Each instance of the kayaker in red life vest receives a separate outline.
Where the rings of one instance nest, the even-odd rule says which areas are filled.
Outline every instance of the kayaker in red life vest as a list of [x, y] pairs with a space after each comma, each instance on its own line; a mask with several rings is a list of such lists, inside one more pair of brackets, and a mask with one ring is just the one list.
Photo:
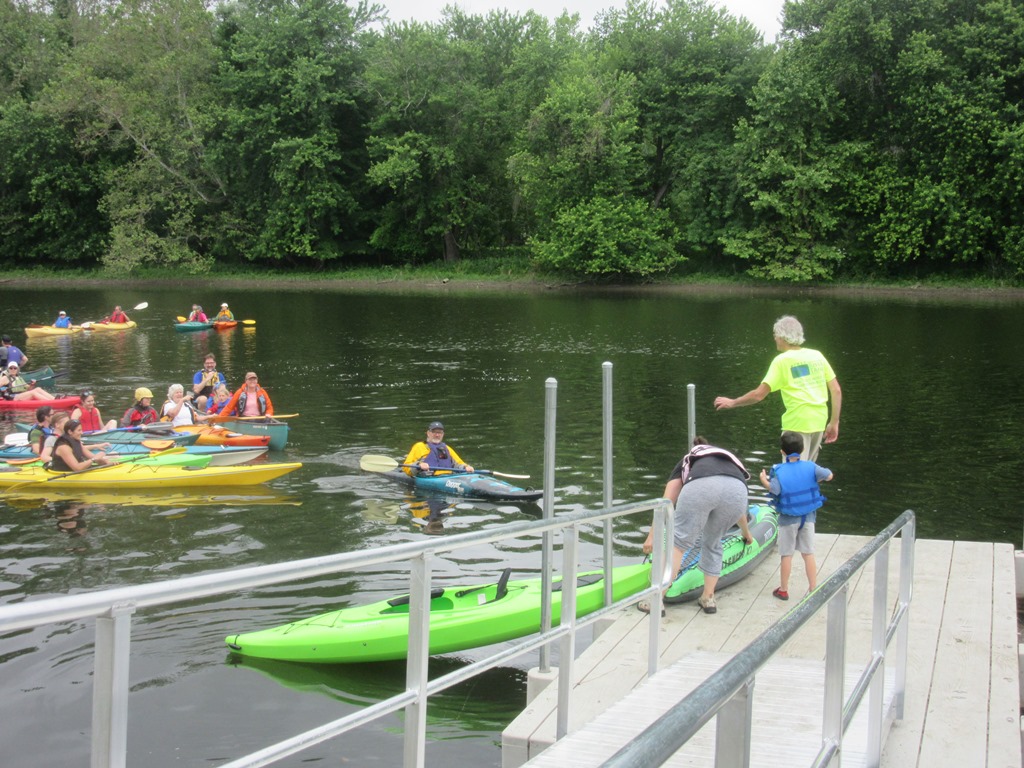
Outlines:
[[130, 322], [129, 317], [123, 311], [120, 305], [116, 305], [111, 315], [105, 320], [110, 323], [117, 323], [121, 324]]
[[135, 390], [135, 403], [126, 411], [121, 420], [121, 427], [136, 427], [157, 422], [160, 416], [158, 411], [152, 405], [153, 393], [147, 387], [140, 387]]
[[472, 473], [475, 469], [470, 465], [466, 464], [454, 450], [443, 442], [444, 434], [444, 425], [439, 421], [434, 421], [429, 424], [426, 434], [426, 440], [414, 444], [403, 463], [407, 465], [418, 465], [418, 469], [412, 466], [404, 466], [404, 471], [411, 476], [416, 472], [436, 474], [450, 474], [450, 470], [454, 469]]
[[104, 421], [100, 412], [96, 405], [95, 394], [90, 390], [85, 390], [80, 393], [80, 404], [71, 413], [71, 419], [81, 422], [84, 432], [105, 432], [117, 427], [117, 420]]
[[259, 386], [257, 373], [248, 371], [245, 376], [245, 383], [232, 396], [221, 411], [221, 415], [256, 416], [273, 416], [274, 411], [271, 399], [265, 390]]

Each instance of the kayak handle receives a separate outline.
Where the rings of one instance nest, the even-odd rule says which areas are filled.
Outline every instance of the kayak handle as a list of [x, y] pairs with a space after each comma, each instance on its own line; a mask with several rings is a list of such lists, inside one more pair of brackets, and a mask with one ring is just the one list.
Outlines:
[[[388, 605], [395, 607], [408, 604], [410, 601], [410, 595], [406, 595], [397, 597], [387, 601]], [[444, 588], [435, 588], [431, 590], [430, 597], [431, 600], [441, 597], [444, 593]]]

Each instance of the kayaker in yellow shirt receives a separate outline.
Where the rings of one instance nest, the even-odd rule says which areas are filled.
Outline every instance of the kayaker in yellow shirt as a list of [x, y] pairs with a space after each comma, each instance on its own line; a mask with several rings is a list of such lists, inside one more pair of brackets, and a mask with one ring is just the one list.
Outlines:
[[473, 472], [474, 468], [463, 461], [456, 451], [443, 442], [444, 434], [444, 425], [439, 421], [433, 421], [428, 426], [426, 433], [426, 440], [414, 444], [403, 463], [407, 465], [419, 465], [417, 466], [405, 466], [404, 471], [411, 476], [424, 473], [437, 474], [450, 474], [452, 469], [468, 472]]

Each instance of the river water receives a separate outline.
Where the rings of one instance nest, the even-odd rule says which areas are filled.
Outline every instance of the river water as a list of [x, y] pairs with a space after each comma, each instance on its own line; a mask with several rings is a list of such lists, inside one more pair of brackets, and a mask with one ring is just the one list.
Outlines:
[[[616, 501], [657, 497], [686, 440], [686, 384], [697, 385], [697, 431], [742, 455], [752, 470], [774, 461], [781, 406], [777, 395], [754, 407], [715, 413], [715, 395], [737, 396], [756, 386], [775, 353], [771, 331], [776, 316], [793, 312], [805, 323], [807, 345], [825, 352], [845, 392], [840, 441], [823, 449], [819, 462], [836, 473], [817, 527], [827, 533], [874, 534], [908, 507], [919, 515], [919, 537], [1021, 543], [1021, 513], [1024, 302], [793, 294], [699, 295], [638, 292], [462, 293], [446, 288], [384, 294], [288, 287], [274, 290], [117, 288], [79, 291], [0, 288], [0, 325], [31, 358], [29, 368], [46, 364], [65, 372], [62, 391], [92, 388], [106, 417], [120, 416], [138, 385], [148, 386], [160, 397], [170, 383], [188, 383], [208, 350], [235, 386], [247, 370], [257, 370], [279, 413], [296, 413], [288, 449], [272, 459], [301, 461], [304, 468], [273, 483], [264, 494], [227, 499], [166, 495], [139, 499], [129, 506], [106, 499], [0, 501], [0, 603], [422, 540], [429, 508], [378, 476], [359, 472], [359, 457], [370, 452], [401, 458], [433, 418], [445, 421], [448, 441], [475, 466], [542, 477], [545, 380], [558, 380], [556, 513], [602, 506], [601, 363], [613, 363]], [[404, 688], [404, 664], [321, 667], [240, 661], [226, 653], [223, 636], [278, 624], [346, 604], [368, 602], [405, 589], [406, 569], [274, 587], [134, 617], [128, 764], [146, 767], [215, 765], [340, 716]], [[6, 768], [88, 762], [93, 629], [76, 623], [0, 636], [0, 735]], [[500, 766], [500, 731], [523, 707], [529, 658], [440, 695], [429, 708], [428, 762]], [[401, 720], [397, 717], [308, 751], [281, 765], [393, 765], [401, 763]], [[481, 547], [443, 565], [437, 578], [476, 584], [510, 565], [519, 579], [538, 572], [539, 552], [530, 544]], [[129, 307], [147, 300], [133, 332], [24, 341], [23, 325], [51, 322], [62, 308], [78, 322], [99, 319], [116, 303]], [[466, 532], [539, 516], [539, 507], [463, 502], [449, 508], [440, 532]], [[223, 333], [178, 334], [170, 324], [195, 302], [214, 308], [223, 301], [256, 325]], [[622, 564], [639, 559], [646, 521], [615, 528], [615, 555]], [[582, 547], [583, 565], [600, 565], [600, 545], [591, 534]], [[434, 658], [430, 672], [441, 674], [475, 655]]]

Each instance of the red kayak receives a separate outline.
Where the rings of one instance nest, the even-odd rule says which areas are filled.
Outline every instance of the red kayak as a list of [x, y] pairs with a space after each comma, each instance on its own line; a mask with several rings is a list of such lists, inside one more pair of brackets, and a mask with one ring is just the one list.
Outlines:
[[238, 325], [238, 321], [214, 321], [214, 328], [219, 331], [224, 330], [232, 329]]
[[67, 396], [53, 399], [54, 400], [38, 400], [34, 399], [18, 400], [6, 400], [0, 399], [0, 410], [15, 409], [19, 409], [34, 410], [44, 405], [52, 406], [56, 410], [69, 410], [80, 403], [80, 396]]

